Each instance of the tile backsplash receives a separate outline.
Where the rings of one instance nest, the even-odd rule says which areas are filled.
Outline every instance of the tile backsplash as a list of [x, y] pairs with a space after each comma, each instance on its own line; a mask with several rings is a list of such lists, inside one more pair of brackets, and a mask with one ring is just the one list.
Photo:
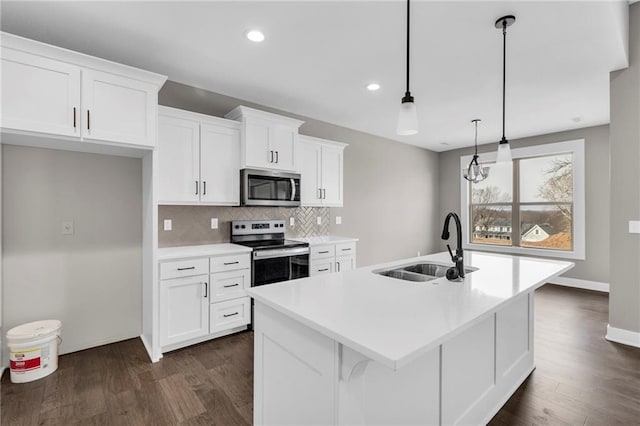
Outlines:
[[[329, 208], [323, 207], [303, 207], [295, 208], [273, 207], [231, 207], [209, 206], [184, 206], [162, 205], [158, 207], [158, 244], [160, 248], [166, 247], [207, 244], [229, 242], [230, 238], [230, 225], [232, 220], [246, 220], [279, 219], [285, 220], [287, 237], [293, 238], [298, 237], [324, 236], [329, 235]], [[170, 219], [172, 223], [172, 231], [164, 231], [163, 224], [165, 219]], [[211, 218], [218, 218], [218, 229], [211, 229]], [[295, 217], [295, 224], [292, 228], [289, 224], [289, 217]], [[321, 217], [321, 225], [317, 224], [317, 217]]]

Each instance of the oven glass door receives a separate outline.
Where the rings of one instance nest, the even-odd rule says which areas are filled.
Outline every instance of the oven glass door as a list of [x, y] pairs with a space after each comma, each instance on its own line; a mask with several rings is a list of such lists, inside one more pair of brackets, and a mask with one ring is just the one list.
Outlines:
[[247, 177], [247, 199], [252, 200], [279, 201], [300, 201], [299, 179], [295, 179], [280, 177], [249, 174]]
[[301, 278], [309, 276], [309, 254], [280, 257], [265, 259], [257, 259], [253, 261], [252, 276], [252, 285], [256, 286], [274, 283], [287, 280]]

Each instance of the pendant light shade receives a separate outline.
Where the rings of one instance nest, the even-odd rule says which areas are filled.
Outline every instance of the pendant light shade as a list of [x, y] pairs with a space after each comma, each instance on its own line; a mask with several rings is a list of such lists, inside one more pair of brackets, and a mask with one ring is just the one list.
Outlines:
[[477, 130], [478, 122], [482, 121], [478, 119], [475, 119], [471, 121], [475, 126], [474, 151], [474, 155], [467, 169], [463, 171], [463, 177], [467, 180], [473, 183], [477, 183], [482, 181], [486, 179], [489, 175], [489, 167], [486, 167], [479, 163], [478, 164], [477, 139]]
[[411, 95], [409, 87], [410, 73], [409, 69], [410, 61], [410, 0], [407, 0], [407, 15], [406, 52], [406, 91], [402, 101], [401, 107], [398, 115], [397, 134], [406, 136], [409, 135], [413, 135], [418, 133], [418, 124], [417, 109], [414, 101], [414, 97]]
[[496, 161], [499, 163], [504, 162], [512, 162], [512, 157], [509, 142], [505, 136], [505, 103], [506, 81], [506, 29], [515, 22], [516, 18], [512, 15], [508, 15], [500, 18], [495, 22], [495, 27], [502, 30], [503, 38], [503, 75], [502, 118], [502, 138], [499, 143]]

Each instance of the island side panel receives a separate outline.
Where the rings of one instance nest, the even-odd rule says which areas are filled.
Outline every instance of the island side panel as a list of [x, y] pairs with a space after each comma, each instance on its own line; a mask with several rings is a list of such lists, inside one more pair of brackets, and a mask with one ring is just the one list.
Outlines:
[[254, 425], [300, 425], [315, 424], [332, 425], [337, 424], [337, 385], [338, 381], [337, 354], [337, 345], [334, 341], [261, 303], [256, 301], [255, 305], [254, 352]]

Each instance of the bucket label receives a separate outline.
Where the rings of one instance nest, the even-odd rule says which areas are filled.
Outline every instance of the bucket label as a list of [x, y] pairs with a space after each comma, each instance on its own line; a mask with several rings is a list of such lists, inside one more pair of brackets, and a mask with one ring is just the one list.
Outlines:
[[41, 347], [31, 349], [16, 351], [17, 352], [10, 351], [10, 370], [14, 373], [21, 373], [34, 370], [40, 368], [43, 360]]

